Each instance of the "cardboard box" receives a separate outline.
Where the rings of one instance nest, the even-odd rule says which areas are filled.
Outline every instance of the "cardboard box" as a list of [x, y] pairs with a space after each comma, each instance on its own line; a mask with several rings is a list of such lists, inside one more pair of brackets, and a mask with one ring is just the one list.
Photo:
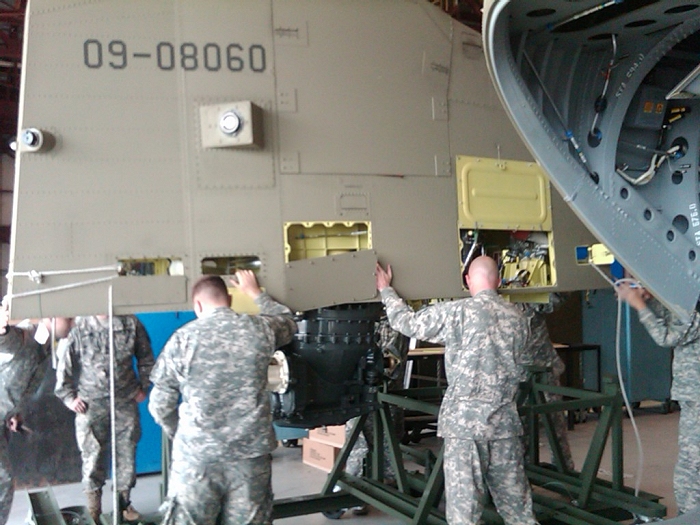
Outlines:
[[338, 425], [334, 426], [328, 426], [316, 428], [309, 431], [309, 439], [325, 444], [337, 447], [341, 447], [344, 445], [346, 436], [345, 433], [345, 425]]
[[303, 441], [302, 460], [304, 464], [314, 467], [329, 473], [332, 469], [336, 459], [341, 449], [339, 448], [306, 438]]

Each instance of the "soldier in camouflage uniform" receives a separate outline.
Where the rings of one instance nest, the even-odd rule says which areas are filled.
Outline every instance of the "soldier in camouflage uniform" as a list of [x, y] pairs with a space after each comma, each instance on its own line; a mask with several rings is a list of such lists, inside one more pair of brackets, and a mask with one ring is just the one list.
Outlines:
[[503, 300], [496, 292], [500, 279], [497, 265], [493, 259], [481, 255], [471, 263], [466, 279], [472, 298], [437, 304], [414, 313], [391, 287], [391, 266], [386, 271], [378, 264], [376, 272], [377, 284], [392, 327], [410, 337], [445, 345], [445, 364], [448, 386], [438, 417], [438, 434], [444, 438], [444, 465], [447, 521], [451, 524], [477, 525], [482, 514], [487, 488], [505, 525], [536, 525], [528, 480], [525, 474], [521, 440], [522, 428], [515, 401], [520, 381], [526, 377], [520, 360], [529, 334], [527, 321], [517, 309]]
[[276, 445], [267, 388], [267, 369], [275, 349], [290, 342], [297, 328], [290, 310], [259, 289], [255, 275], [250, 271], [239, 271], [231, 284], [255, 300], [262, 314], [256, 316], [237, 314], [230, 307], [230, 297], [224, 281], [219, 276], [204, 276], [193, 286], [192, 297], [196, 319], [177, 330], [166, 344], [156, 363], [149, 409], [154, 418], [173, 441], [171, 469], [163, 525], [212, 525], [218, 521], [223, 525], [270, 524], [272, 511], [271, 454]]
[[[531, 334], [523, 359], [525, 364], [529, 365], [552, 368], [546, 375], [546, 382], [551, 385], [557, 386], [561, 385], [560, 379], [565, 370], [565, 366], [563, 361], [555, 350], [550, 338], [546, 323], [545, 314], [550, 313], [554, 310], [555, 304], [560, 300], [555, 294], [551, 294], [549, 303], [517, 303], [516, 305], [524, 314], [528, 320]], [[567, 433], [567, 424], [564, 412], [560, 411], [552, 414], [554, 432], [561, 449], [566, 469], [572, 472], [575, 468]], [[548, 392], [543, 395], [548, 403], [562, 400], [562, 396]]]
[[[76, 317], [75, 325], [59, 350], [55, 393], [75, 414], [76, 437], [82, 460], [82, 479], [90, 513], [98, 524], [101, 512], [102, 490], [106, 480], [110, 438], [110, 331], [108, 316]], [[150, 375], [154, 360], [149, 337], [143, 325], [135, 316], [113, 316], [113, 332], [115, 363], [115, 412], [117, 468], [116, 484], [125, 521], [136, 521], [141, 517], [130, 503], [130, 492], [136, 483], [135, 466], [136, 447], [141, 435], [138, 404], [146, 398], [150, 383]], [[138, 378], [135, 372], [133, 362], [135, 357], [138, 370]]]
[[655, 299], [651, 299], [646, 291], [639, 287], [632, 287], [627, 283], [621, 283], [616, 286], [617, 295], [638, 311], [640, 321], [658, 346], [674, 348], [672, 371], [673, 377], [671, 395], [680, 405], [680, 415], [678, 437], [678, 457], [674, 472], [674, 492], [679, 514], [685, 513], [700, 506], [700, 317], [697, 312], [689, 312], [689, 321], [683, 321]]
[[[35, 326], [25, 321], [15, 326], [8, 326], [9, 318], [7, 303], [3, 301], [0, 311], [0, 415], [3, 427], [0, 438], [0, 525], [6, 525], [12, 505], [14, 490], [8, 447], [8, 433], [22, 431], [22, 410], [24, 405], [38, 389], [44, 377], [50, 353], [50, 335], [51, 319], [45, 319]], [[70, 327], [70, 320], [62, 318], [56, 318], [56, 337], [64, 337]]]

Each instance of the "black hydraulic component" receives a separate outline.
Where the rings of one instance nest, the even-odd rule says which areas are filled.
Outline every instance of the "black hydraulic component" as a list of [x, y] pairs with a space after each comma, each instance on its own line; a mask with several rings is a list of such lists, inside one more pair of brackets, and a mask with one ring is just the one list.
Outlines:
[[375, 332], [375, 326], [381, 315], [383, 306], [380, 302], [357, 305], [345, 305], [320, 309], [308, 312], [298, 321], [299, 331], [293, 343], [283, 349], [289, 364], [290, 386], [284, 394], [271, 393], [271, 402], [275, 423], [280, 426], [304, 428], [341, 424], [352, 418], [375, 410], [377, 406], [376, 393], [382, 374], [383, 363]]

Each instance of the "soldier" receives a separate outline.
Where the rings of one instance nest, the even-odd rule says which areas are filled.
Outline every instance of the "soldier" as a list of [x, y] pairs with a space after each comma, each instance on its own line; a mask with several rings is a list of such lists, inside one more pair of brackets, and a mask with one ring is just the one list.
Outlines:
[[[105, 483], [110, 439], [110, 329], [108, 316], [76, 317], [75, 325], [63, 343], [59, 352], [55, 393], [67, 407], [76, 413], [75, 421], [76, 437], [82, 460], [82, 479], [90, 513], [97, 524], [102, 510], [102, 489]], [[136, 483], [135, 466], [136, 447], [141, 435], [138, 404], [146, 398], [150, 383], [150, 375], [154, 360], [149, 337], [142, 323], [133, 315], [113, 317], [115, 403], [114, 407], [117, 465], [116, 482], [123, 519], [133, 522], [141, 518], [130, 502], [130, 492]], [[138, 378], [134, 370], [133, 358], [137, 361]]]
[[647, 291], [640, 287], [632, 287], [626, 282], [616, 284], [617, 295], [638, 311], [640, 321], [657, 345], [673, 349], [672, 382], [671, 396], [680, 404], [680, 415], [678, 435], [678, 457], [674, 472], [674, 492], [679, 515], [700, 506], [700, 390], [698, 386], [700, 382], [700, 317], [696, 311], [689, 313], [689, 321], [683, 321], [655, 299], [651, 299]]
[[[15, 326], [9, 326], [9, 312], [7, 302], [3, 300], [0, 310], [0, 413], [4, 426], [0, 440], [0, 525], [6, 525], [12, 504], [14, 491], [8, 447], [8, 432], [18, 432], [22, 430], [22, 411], [25, 404], [37, 390], [42, 383], [48, 363], [48, 357], [50, 353], [51, 319], [43, 319], [38, 325], [25, 322]], [[70, 328], [70, 319], [56, 317], [55, 334], [57, 338], [65, 336]]]
[[477, 525], [482, 514], [487, 487], [498, 511], [506, 525], [535, 525], [530, 488], [525, 474], [521, 440], [522, 428], [515, 401], [520, 381], [526, 377], [519, 361], [529, 334], [527, 321], [517, 309], [503, 300], [496, 292], [500, 279], [495, 260], [481, 255], [470, 264], [466, 280], [472, 298], [442, 303], [414, 312], [390, 286], [392, 274], [390, 265], [386, 271], [378, 264], [376, 270], [376, 281], [392, 327], [410, 337], [445, 345], [445, 364], [448, 386], [438, 417], [438, 434], [444, 438], [444, 465], [447, 521], [451, 524]]
[[267, 387], [267, 369], [275, 349], [290, 342], [297, 328], [290, 310], [260, 290], [254, 273], [243, 269], [230, 283], [256, 301], [262, 315], [240, 315], [230, 309], [231, 298], [223, 280], [217, 276], [204, 276], [192, 288], [193, 305], [197, 319], [178, 329], [167, 342], [156, 363], [149, 409], [154, 418], [173, 441], [171, 470], [163, 525], [214, 525], [270, 524], [272, 511], [271, 452], [276, 446]]
[[[551, 313], [560, 299], [556, 294], [551, 294], [549, 303], [521, 303], [515, 304], [524, 314], [528, 320], [531, 334], [523, 359], [525, 364], [551, 368], [546, 377], [547, 384], [560, 386], [560, 379], [565, 370], [565, 366], [563, 361], [555, 350], [550, 338], [546, 323], [545, 313]], [[564, 467], [571, 472], [575, 469], [567, 433], [567, 424], [564, 412], [560, 411], [552, 414], [554, 432], [560, 447], [564, 461]], [[561, 400], [562, 396], [547, 392], [544, 395], [547, 403]]]

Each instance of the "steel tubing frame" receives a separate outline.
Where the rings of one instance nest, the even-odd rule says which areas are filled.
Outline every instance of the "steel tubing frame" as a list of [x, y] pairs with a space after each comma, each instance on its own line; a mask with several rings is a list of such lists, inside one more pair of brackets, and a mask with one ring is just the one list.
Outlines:
[[[602, 393], [549, 385], [540, 381], [545, 370], [532, 367], [529, 382], [523, 383], [518, 402], [521, 415], [529, 421], [527, 440], [529, 455], [526, 471], [532, 485], [552, 492], [552, 496], [535, 491], [533, 495], [534, 507], [539, 521], [544, 524], [597, 525], [612, 525], [635, 516], [662, 518], [666, 512], [665, 506], [659, 503], [660, 497], [644, 492], [634, 495], [634, 491], [623, 484], [622, 398], [616, 380], [605, 378]], [[424, 388], [377, 394], [382, 407], [373, 413], [361, 416], [355, 424], [332, 469], [320, 494], [275, 501], [274, 519], [305, 514], [312, 504], [317, 511], [331, 511], [363, 502], [413, 525], [446, 525], [445, 515], [437, 509], [444, 490], [443, 459], [442, 445], [434, 455], [429, 451], [407, 454], [414, 459], [425, 458], [424, 472], [407, 472], [403, 461], [404, 453], [394, 431], [388, 406], [393, 405], [437, 417], [444, 388]], [[552, 414], [563, 410], [600, 409], [598, 422], [581, 472], [566, 471], [561, 450], [555, 435]], [[349, 476], [344, 471], [346, 461], [366, 421], [371, 417], [374, 423], [374, 437], [364, 477]], [[546, 436], [554, 452], [554, 464], [539, 462], [539, 416], [541, 416]], [[384, 455], [383, 436], [387, 438], [391, 465], [396, 476], [396, 487], [384, 483], [383, 475]], [[612, 482], [596, 477], [610, 436]], [[492, 508], [488, 505], [483, 516], [488, 525], [502, 524], [502, 520]], [[560, 395], [565, 400], [547, 403], [544, 398], [544, 392]], [[341, 495], [351, 498], [339, 506]]]

